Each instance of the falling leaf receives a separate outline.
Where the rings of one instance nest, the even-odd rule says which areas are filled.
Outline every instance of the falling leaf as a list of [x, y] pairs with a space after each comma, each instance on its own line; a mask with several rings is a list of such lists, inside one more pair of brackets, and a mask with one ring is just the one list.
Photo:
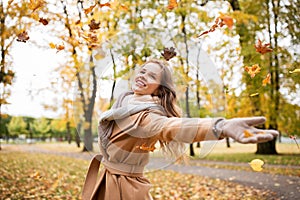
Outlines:
[[254, 159], [249, 163], [251, 167], [254, 171], [262, 171], [263, 168], [261, 167], [264, 165], [264, 161], [263, 161], [259, 159]]
[[300, 73], [300, 69], [294, 69], [293, 71], [289, 71], [289, 73]]
[[52, 43], [49, 43], [50, 48], [55, 49], [57, 50], [56, 54], [57, 53], [60, 51], [65, 49], [65, 47], [63, 43], [61, 44], [55, 44], [51, 42]]
[[56, 49], [56, 45], [55, 44], [51, 42], [52, 43], [49, 43], [50, 48], [54, 49], [55, 47]]
[[252, 77], [250, 78], [254, 78], [256, 74], [258, 74], [259, 73], [261, 69], [258, 65], [259, 64], [255, 64], [250, 67], [248, 66], [245, 66], [245, 71], [249, 73], [248, 74]]
[[86, 9], [84, 9], [85, 14], [89, 14], [91, 11], [92, 13], [92, 11], [97, 4], [97, 3], [93, 5]]
[[92, 19], [89, 25], [88, 23], [89, 28], [90, 26], [90, 30], [96, 30], [100, 28], [100, 22], [98, 23], [96, 23], [95, 19]]
[[179, 6], [178, 5], [177, 0], [169, 0], [169, 2], [167, 7], [170, 11], [171, 10], [175, 8]]
[[47, 24], [48, 26], [48, 22], [49, 23], [47, 19], [41, 18], [40, 17], [39, 22], [46, 26]]
[[211, 32], [213, 32], [217, 29], [216, 28], [224, 27], [222, 26], [227, 25], [229, 29], [231, 29], [233, 25], [233, 18], [229, 16], [225, 15], [222, 13], [220, 13], [220, 16], [215, 19], [215, 23], [213, 24], [209, 30], [205, 31], [196, 37], [199, 37], [203, 35], [207, 34]]
[[32, 11], [33, 12], [40, 8], [44, 6], [45, 2], [44, 0], [30, 0], [29, 6], [28, 6]]
[[23, 31], [23, 32], [18, 34], [17, 37], [17, 39], [15, 39], [19, 42], [23, 42], [26, 43], [26, 41], [28, 41], [30, 37], [28, 35], [27, 31]]
[[249, 95], [251, 96], [249, 97], [253, 97], [259, 95], [259, 93], [254, 93]]
[[270, 43], [264, 44], [262, 44], [262, 42], [259, 38], [258, 41], [256, 45], [254, 45], [254, 46], [256, 50], [256, 52], [258, 52], [262, 54], [269, 53], [267, 52], [272, 52], [273, 50], [267, 46], [270, 46]]
[[220, 19], [222, 20], [220, 26], [222, 27], [223, 25], [227, 25], [227, 26], [230, 30], [233, 26], [234, 22], [233, 23], [233, 18], [227, 15], [225, 15], [222, 13], [220, 13]]
[[175, 48], [173, 47], [169, 47], [171, 48], [164, 48], [164, 52], [160, 54], [164, 57], [167, 61], [168, 61], [175, 56], [176, 56]]
[[247, 130], [243, 130], [245, 131], [242, 133], [244, 133], [244, 137], [247, 138], [254, 136], [255, 135], [251, 133]]
[[109, 2], [102, 4], [100, 3], [99, 5], [101, 8], [106, 6], [109, 7], [110, 7], [110, 3]]
[[57, 53], [60, 51], [65, 49], [65, 48], [64, 44], [58, 44], [60, 45], [56, 45]]
[[151, 151], [152, 152], [156, 149], [155, 146], [151, 146], [149, 147], [145, 145], [147, 144], [143, 144], [140, 146], [136, 146], [136, 148], [142, 150], [147, 151]]
[[271, 75], [269, 72], [264, 80], [263, 78], [262, 85], [265, 86], [266, 86], [266, 85], [271, 83]]
[[115, 1], [111, 1], [109, 2], [104, 4], [100, 4], [100, 7], [106, 6], [114, 10], [121, 9], [127, 11], [128, 9], [124, 4], [120, 4], [117, 0], [113, 0]]
[[297, 139], [297, 137], [292, 135], [289, 135], [290, 138], [295, 141], [296, 145], [297, 145], [298, 149], [300, 149], [299, 145], [296, 139]]

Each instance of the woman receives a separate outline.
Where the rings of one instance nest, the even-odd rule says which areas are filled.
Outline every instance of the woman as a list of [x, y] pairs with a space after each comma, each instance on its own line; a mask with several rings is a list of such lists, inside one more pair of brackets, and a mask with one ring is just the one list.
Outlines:
[[[167, 66], [163, 61], [157, 60], [150, 60], [143, 65], [136, 76], [132, 87], [132, 91], [125, 93], [118, 98], [112, 109], [103, 113], [100, 118], [99, 131], [99, 144], [102, 155], [94, 158], [91, 163], [83, 191], [83, 199], [113, 199], [115, 200], [152, 199], [149, 193], [150, 185], [149, 181], [143, 176], [143, 171], [145, 166], [149, 160], [149, 152], [155, 150], [155, 145], [158, 141], [164, 149], [176, 157], [183, 143], [189, 143], [207, 140], [218, 140], [226, 137], [230, 137], [241, 143], [252, 143], [265, 142], [271, 140], [278, 135], [278, 132], [273, 130], [261, 130], [252, 126], [264, 123], [265, 117], [237, 118], [227, 120], [223, 118], [180, 118], [179, 110], [176, 105], [176, 94], [172, 80], [171, 73]], [[104, 168], [100, 173], [100, 177], [96, 184], [96, 178], [101, 158]], [[248, 135], [243, 134], [246, 129]]]

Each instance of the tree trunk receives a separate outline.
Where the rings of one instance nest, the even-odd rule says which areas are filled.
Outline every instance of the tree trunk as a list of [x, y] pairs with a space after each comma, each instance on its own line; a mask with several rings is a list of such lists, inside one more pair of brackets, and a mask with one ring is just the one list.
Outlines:
[[[274, 1], [272, 0], [266, 0], [267, 12], [268, 17], [267, 15], [268, 30], [269, 38], [271, 46], [273, 46], [275, 50], [271, 55], [270, 53], [269, 62], [269, 67], [271, 75], [271, 81], [270, 102], [270, 124], [269, 129], [273, 129], [277, 130], [278, 127], [277, 122], [277, 118], [279, 115], [279, 91], [280, 87], [279, 82], [279, 60], [277, 55], [278, 45], [278, 27], [277, 29], [278, 21], [278, 13], [279, 5], [280, 1], [276, 2], [278, 3], [276, 6]], [[275, 139], [269, 142], [257, 144], [257, 149], [256, 154], [277, 154], [276, 147], [276, 137]], [[269, 9], [270, 2], [272, 5], [272, 9], [273, 13], [270, 13], [270, 7]], [[274, 35], [271, 30], [271, 26], [274, 27]], [[271, 22], [271, 17], [273, 16], [274, 18], [274, 23]]]
[[258, 143], [257, 145], [257, 149], [256, 154], [277, 154], [276, 147], [275, 149], [276, 143], [276, 138], [271, 141], [263, 143]]

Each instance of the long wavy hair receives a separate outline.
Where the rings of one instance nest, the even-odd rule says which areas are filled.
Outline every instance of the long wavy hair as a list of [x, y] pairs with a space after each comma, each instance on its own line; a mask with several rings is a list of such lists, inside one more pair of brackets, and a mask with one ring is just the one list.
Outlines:
[[[177, 97], [174, 84], [173, 82], [172, 75], [171, 71], [167, 62], [162, 60], [152, 59], [146, 62], [145, 62], [143, 66], [144, 66], [149, 63], [153, 63], [158, 64], [161, 68], [162, 69], [161, 76], [160, 85], [155, 94], [152, 94], [159, 97], [161, 106], [163, 106], [165, 110], [167, 117], [180, 117], [181, 115], [181, 111], [177, 104]], [[176, 159], [176, 161], [182, 161], [186, 162], [185, 153], [186, 148], [185, 144], [181, 142], [171, 141], [170, 142], [160, 141], [160, 143], [162, 147], [163, 152], [167, 157]]]

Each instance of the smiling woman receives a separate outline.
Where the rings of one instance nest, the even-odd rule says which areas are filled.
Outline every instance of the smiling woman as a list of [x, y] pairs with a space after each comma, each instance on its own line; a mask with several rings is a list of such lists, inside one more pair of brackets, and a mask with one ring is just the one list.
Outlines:
[[[155, 144], [159, 143], [163, 151], [172, 156], [179, 158], [184, 153], [180, 150], [184, 143], [190, 143], [208, 140], [219, 140], [225, 137], [229, 137], [241, 143], [257, 143], [271, 140], [278, 135], [278, 132], [273, 130], [260, 130], [253, 126], [266, 122], [264, 117], [237, 118], [232, 119], [216, 118], [181, 118], [176, 103], [176, 93], [174, 89], [171, 72], [166, 62], [159, 60], [150, 60], [143, 65], [134, 78], [134, 82], [131, 91], [126, 92], [119, 97], [111, 109], [101, 114], [99, 125], [99, 146], [101, 154], [94, 157], [91, 163], [83, 190], [83, 199], [126, 199], [152, 199], [149, 190], [151, 186], [149, 182], [143, 175], [144, 168], [149, 162], [149, 153], [157, 148]], [[100, 177], [97, 181], [97, 173], [101, 160], [104, 168], [100, 173]], [[250, 137], [244, 134], [245, 130], [252, 134]]]
[[142, 95], [146, 95], [157, 94], [161, 78], [161, 73], [162, 69], [160, 65], [153, 62], [149, 62], [142, 67], [136, 76], [136, 77], [133, 84], [132, 89], [135, 94]]

